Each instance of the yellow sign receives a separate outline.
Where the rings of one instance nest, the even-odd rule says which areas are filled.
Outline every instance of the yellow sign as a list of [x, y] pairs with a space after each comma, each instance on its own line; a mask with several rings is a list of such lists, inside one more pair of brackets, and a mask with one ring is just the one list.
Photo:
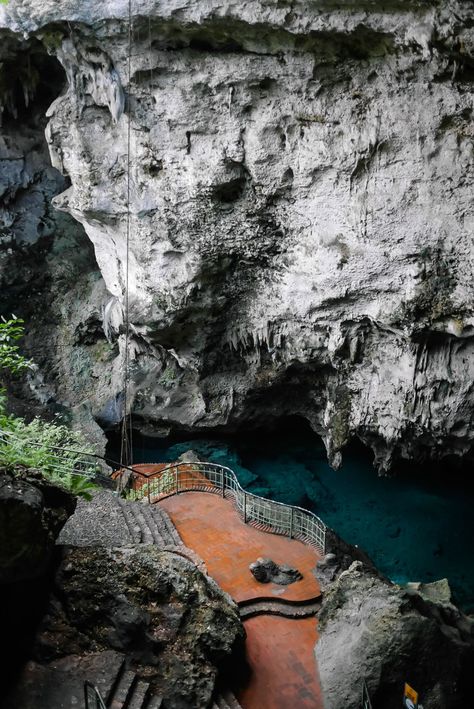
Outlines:
[[415, 709], [417, 707], [418, 697], [418, 693], [409, 685], [405, 682], [404, 693], [405, 706], [411, 708]]

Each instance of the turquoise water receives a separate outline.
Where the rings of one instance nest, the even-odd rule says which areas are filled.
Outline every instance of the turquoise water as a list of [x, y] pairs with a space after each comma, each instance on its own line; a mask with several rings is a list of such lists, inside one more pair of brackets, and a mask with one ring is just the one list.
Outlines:
[[192, 438], [178, 441], [142, 440], [134, 448], [134, 462], [172, 462], [185, 451], [193, 449], [204, 459], [232, 467], [246, 490], [284, 502], [302, 506], [315, 512], [346, 541], [358, 545], [368, 553], [380, 570], [396, 582], [419, 581], [429, 582], [444, 577], [448, 578], [457, 602], [467, 611], [474, 612], [474, 566], [472, 543], [474, 539], [474, 488], [468, 477], [448, 468], [436, 473], [420, 469], [415, 472], [402, 472], [395, 478], [379, 478], [371, 465], [371, 457], [365, 451], [353, 451], [345, 455], [342, 469], [336, 472], [330, 468], [320, 439], [306, 431], [281, 430], [272, 434], [261, 433], [231, 438], [202, 439]]

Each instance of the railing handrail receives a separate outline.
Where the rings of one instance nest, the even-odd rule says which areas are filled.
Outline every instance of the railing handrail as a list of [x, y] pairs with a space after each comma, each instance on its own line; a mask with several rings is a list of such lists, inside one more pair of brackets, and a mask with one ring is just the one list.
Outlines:
[[[84, 697], [85, 709], [107, 709], [106, 705], [98, 688], [90, 681], [86, 680], [84, 683]], [[95, 707], [91, 707], [89, 700], [89, 693], [90, 691], [94, 693]]]
[[231, 468], [215, 463], [204, 461], [196, 461], [192, 462], [176, 461], [178, 462], [168, 464], [165, 468], [149, 475], [144, 475], [138, 471], [135, 471], [147, 480], [149, 480], [159, 476], [178, 467], [183, 466], [189, 467], [194, 465], [201, 466], [213, 467], [218, 470], [224, 470], [232, 476], [239, 490], [245, 494], [281, 507], [300, 511], [315, 518], [319, 523], [324, 524], [320, 518], [314, 513], [302, 507], [285, 503], [261, 496], [246, 490], [242, 487], [235, 473]]
[[[122, 464], [112, 459], [93, 452], [81, 451], [65, 447], [44, 444], [35, 442], [28, 440], [29, 441], [24, 441], [25, 445], [40, 448], [44, 448], [53, 451], [58, 451], [62, 453], [71, 453], [75, 455], [94, 458], [99, 461], [104, 462], [109, 466], [116, 468], [112, 473], [119, 469], [128, 471], [134, 474], [147, 478], [130, 466]], [[0, 429], [0, 436], [9, 436], [20, 442], [21, 438], [11, 431]]]
[[[57, 446], [50, 446], [25, 440], [25, 445], [42, 448], [55, 452], [91, 458], [105, 463], [109, 466], [116, 467], [111, 474], [123, 471], [129, 472], [134, 480], [142, 480], [142, 485], [136, 493], [146, 488], [149, 501], [151, 501], [150, 484], [155, 480], [164, 476], [169, 472], [175, 473], [175, 489], [167, 490], [165, 494], [170, 495], [200, 489], [203, 485], [185, 488], [180, 485], [179, 468], [186, 468], [183, 472], [214, 473], [221, 473], [214, 482], [208, 479], [214, 490], [222, 490], [223, 496], [233, 494], [239, 513], [243, 514], [244, 522], [253, 522], [260, 523], [290, 537], [299, 536], [309, 540], [325, 554], [326, 526], [316, 514], [304, 508], [269, 499], [247, 491], [242, 487], [234, 471], [230, 468], [220, 464], [207, 461], [197, 461], [191, 462], [179, 461], [165, 465], [161, 470], [146, 474], [131, 466], [124, 465], [100, 455]], [[302, 519], [295, 519], [295, 513], [302, 515], [316, 526], [311, 535], [309, 528], [305, 528], [306, 534], [297, 531], [294, 535], [293, 525], [295, 520], [303, 528]], [[289, 520], [284, 521], [290, 525], [288, 531], [280, 517], [280, 527], [275, 520], [270, 518], [268, 511], [274, 508], [288, 511]], [[260, 514], [256, 513], [255, 508], [251, 511], [249, 504], [252, 500], [261, 505], [268, 505], [268, 510], [261, 507]], [[15, 436], [14, 432], [0, 430], [0, 436], [12, 437], [21, 442], [21, 437]], [[88, 474], [83, 471], [72, 469], [69, 473], [79, 475]], [[230, 477], [231, 484], [226, 480], [226, 476]], [[86, 461], [74, 461], [80, 463]]]
[[[182, 461], [169, 464], [155, 473], [144, 475], [138, 471], [134, 471], [135, 478], [141, 478], [145, 483], [135, 493], [137, 499], [147, 496], [149, 501], [157, 494], [149, 489], [154, 486], [153, 482], [163, 477], [168, 473], [173, 473], [171, 480], [171, 486], [167, 489], [158, 493], [168, 496], [188, 491], [221, 492], [234, 495], [238, 511], [243, 514], [244, 522], [252, 522], [261, 523], [291, 537], [308, 539], [319, 548], [324, 554], [326, 550], [326, 526], [316, 514], [304, 508], [265, 498], [242, 488], [234, 471], [228, 467], [220, 464], [204, 461], [198, 461], [188, 462]], [[288, 534], [282, 519], [279, 526], [268, 514], [266, 519], [262, 519], [263, 512], [252, 519], [252, 514], [256, 511], [251, 509], [252, 500], [261, 505], [266, 505], [269, 510], [276, 508], [288, 511], [288, 521], [289, 527]], [[186, 487], [186, 480], [180, 479], [180, 474], [207, 473], [222, 473], [213, 480], [209, 479], [209, 487], [199, 483]], [[298, 513], [315, 525], [317, 533], [306, 529], [306, 534], [298, 533], [293, 534], [293, 521], [302, 523], [296, 518], [294, 513]], [[226, 480], [225, 474], [230, 477], [232, 482], [231, 487]], [[236, 496], [241, 496], [239, 501]]]

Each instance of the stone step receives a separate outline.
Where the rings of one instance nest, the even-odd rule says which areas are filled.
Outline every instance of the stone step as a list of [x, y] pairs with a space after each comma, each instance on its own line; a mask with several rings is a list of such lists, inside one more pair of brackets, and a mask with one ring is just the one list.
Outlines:
[[161, 696], [155, 695], [149, 695], [143, 708], [144, 709], [161, 709], [162, 705], [163, 699]]
[[129, 699], [127, 703], [127, 709], [144, 709], [145, 706], [148, 699], [149, 691], [149, 683], [139, 680], [136, 684], [132, 695]]
[[228, 690], [226, 690], [216, 697], [214, 704], [212, 705], [212, 709], [242, 709], [234, 694]]
[[110, 668], [109, 675], [109, 685], [107, 688], [97, 680], [97, 676], [87, 678], [90, 682], [96, 686], [105, 702], [108, 706], [116, 692], [121, 678], [125, 671], [126, 667], [126, 659], [124, 654], [119, 665], [118, 662], [114, 669]]
[[131, 506], [134, 503], [131, 503], [119, 496], [117, 496], [119, 506], [120, 505], [123, 517], [131, 536], [133, 543], [142, 543], [142, 532], [138, 523], [132, 511]]
[[162, 548], [168, 544], [166, 527], [164, 530], [162, 525], [159, 524], [160, 520], [158, 515], [152, 513], [151, 506], [147, 504], [143, 504], [142, 507], [143, 508], [142, 513], [147, 523], [156, 545]]
[[321, 604], [320, 600], [316, 600], [312, 603], [291, 604], [286, 604], [281, 602], [269, 600], [256, 601], [252, 603], [248, 603], [244, 606], [239, 608], [240, 617], [242, 621], [261, 615], [273, 615], [293, 619], [298, 619], [316, 616], [320, 610]]
[[106, 700], [106, 705], [108, 709], [160, 709], [162, 702], [162, 697], [153, 693], [150, 689], [149, 683], [138, 678], [136, 674], [131, 670], [126, 670], [123, 663], [120, 670], [116, 678], [113, 688], [108, 694]]
[[159, 513], [161, 519], [163, 524], [166, 529], [169, 536], [170, 542], [168, 543], [178, 546], [184, 545], [177, 529], [166, 511], [156, 506], [152, 508], [154, 515]]
[[138, 681], [136, 674], [131, 670], [124, 670], [121, 675], [112, 697], [108, 704], [109, 709], [125, 709], [127, 708], [135, 690], [135, 687]]
[[227, 690], [222, 693], [223, 700], [224, 699], [230, 708], [231, 709], [242, 709], [241, 705], [240, 704], [233, 693], [228, 690]]
[[150, 505], [146, 502], [142, 501], [128, 501], [118, 497], [118, 503], [121, 508], [125, 522], [135, 543], [155, 544], [161, 548], [165, 547], [180, 546], [183, 544], [178, 532], [167, 513], [157, 505]]
[[138, 502], [132, 502], [128, 503], [131, 514], [133, 515], [140, 529], [141, 533], [141, 542], [144, 544], [154, 544], [153, 535], [145, 518], [143, 514], [142, 503]]

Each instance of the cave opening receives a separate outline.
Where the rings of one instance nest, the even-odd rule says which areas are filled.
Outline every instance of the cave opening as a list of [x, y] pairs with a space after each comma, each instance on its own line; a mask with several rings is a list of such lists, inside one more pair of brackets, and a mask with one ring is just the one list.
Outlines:
[[3, 60], [0, 78], [0, 112], [3, 112], [3, 126], [7, 127], [13, 122], [17, 122], [23, 126], [36, 126], [40, 123], [46, 124], [46, 112], [55, 99], [62, 93], [66, 84], [66, 76], [63, 68], [58, 60], [53, 56], [49, 54], [43, 44], [37, 38], [27, 42], [11, 47], [11, 53]]

